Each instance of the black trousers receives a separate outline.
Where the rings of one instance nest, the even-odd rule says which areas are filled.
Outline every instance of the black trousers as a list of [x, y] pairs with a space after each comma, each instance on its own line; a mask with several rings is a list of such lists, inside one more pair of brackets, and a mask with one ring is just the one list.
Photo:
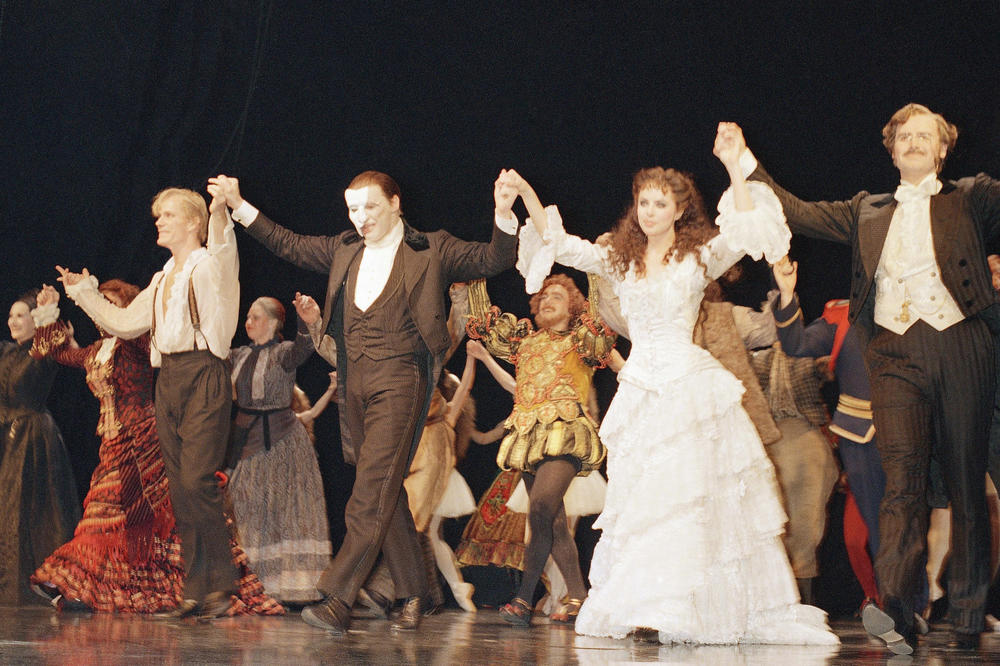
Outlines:
[[887, 480], [879, 514], [881, 544], [874, 564], [883, 605], [902, 629], [913, 629], [913, 601], [923, 582], [929, 512], [927, 497], [928, 468], [932, 456], [939, 463], [952, 509], [948, 591], [955, 631], [970, 633], [982, 631], [989, 572], [989, 525], [985, 496], [989, 428], [996, 379], [994, 339], [984, 321], [972, 317], [939, 332], [920, 320], [900, 336], [879, 327], [866, 352], [872, 386], [872, 401], [878, 446]]
[[163, 356], [156, 387], [155, 408], [159, 438], [186, 570], [184, 598], [202, 600], [209, 592], [233, 592], [238, 573], [233, 563], [223, 511], [222, 495], [214, 474], [222, 466], [229, 431], [232, 391], [227, 363], [207, 351], [192, 351]]
[[316, 587], [325, 594], [334, 596], [350, 606], [370, 572], [380, 551], [391, 574], [397, 599], [426, 594], [427, 584], [420, 547], [403, 482], [416, 448], [429, 404], [431, 360], [428, 354], [416, 354], [375, 361], [365, 356], [347, 363], [346, 394], [341, 416], [345, 440], [352, 448], [357, 467], [355, 483], [345, 509], [346, 534], [342, 545]]

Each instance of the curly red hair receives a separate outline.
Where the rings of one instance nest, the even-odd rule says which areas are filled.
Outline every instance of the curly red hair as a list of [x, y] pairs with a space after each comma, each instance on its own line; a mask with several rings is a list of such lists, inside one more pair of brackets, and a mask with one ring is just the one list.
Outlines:
[[700, 260], [698, 249], [718, 233], [718, 229], [707, 216], [703, 200], [690, 174], [670, 168], [653, 167], [640, 170], [634, 175], [632, 187], [633, 202], [612, 231], [610, 256], [613, 271], [622, 277], [634, 261], [637, 274], [641, 276], [645, 274], [645, 253], [648, 241], [638, 222], [637, 203], [640, 192], [647, 188], [654, 188], [672, 196], [677, 208], [682, 210], [682, 214], [674, 223], [675, 240], [663, 259], [665, 263], [672, 257], [682, 258], [688, 254], [693, 254]]
[[137, 286], [116, 278], [113, 278], [101, 283], [97, 290], [103, 294], [112, 293], [116, 294], [122, 300], [122, 307], [128, 306], [140, 292], [140, 288]]
[[588, 308], [588, 302], [573, 280], [567, 274], [552, 274], [544, 280], [541, 289], [532, 296], [529, 302], [531, 316], [537, 315], [542, 295], [549, 286], [559, 285], [565, 288], [569, 297], [567, 305], [571, 321], [575, 320]]

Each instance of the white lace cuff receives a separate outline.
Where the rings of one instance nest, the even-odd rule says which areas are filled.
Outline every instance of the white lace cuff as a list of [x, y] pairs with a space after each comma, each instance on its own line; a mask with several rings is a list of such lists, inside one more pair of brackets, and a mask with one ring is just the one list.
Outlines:
[[36, 328], [49, 325], [55, 322], [59, 316], [59, 310], [57, 302], [39, 306], [32, 310], [31, 313]]
[[89, 275], [73, 285], [65, 285], [65, 291], [68, 297], [69, 297], [75, 301], [77, 301], [81, 293], [92, 290], [97, 291], [99, 283], [95, 275]]
[[544, 280], [551, 272], [560, 242], [567, 236], [556, 204], [545, 207], [547, 218], [547, 224], [544, 237], [539, 235], [530, 216], [520, 231], [516, 268], [525, 279], [526, 293], [535, 294], [541, 287]]
[[734, 252], [744, 252], [757, 261], [763, 256], [771, 263], [775, 263], [789, 252], [791, 234], [780, 202], [768, 185], [760, 182], [747, 182], [754, 205], [754, 209], [747, 211], [736, 210], [731, 186], [724, 192], [718, 204], [719, 215], [716, 220], [725, 243]]

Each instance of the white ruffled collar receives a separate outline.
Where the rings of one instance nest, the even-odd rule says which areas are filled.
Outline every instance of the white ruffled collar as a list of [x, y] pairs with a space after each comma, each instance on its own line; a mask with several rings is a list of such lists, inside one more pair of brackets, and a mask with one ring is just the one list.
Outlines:
[[[176, 332], [184, 330], [186, 323], [186, 315], [188, 311], [188, 286], [192, 271], [203, 260], [209, 257], [207, 249], [202, 246], [189, 254], [179, 273], [173, 281], [168, 299], [168, 304], [164, 319], [164, 323], [169, 331]], [[164, 266], [163, 272], [164, 276], [168, 275], [173, 269], [176, 263], [175, 258], [171, 257]], [[159, 307], [158, 303], [153, 307]]]

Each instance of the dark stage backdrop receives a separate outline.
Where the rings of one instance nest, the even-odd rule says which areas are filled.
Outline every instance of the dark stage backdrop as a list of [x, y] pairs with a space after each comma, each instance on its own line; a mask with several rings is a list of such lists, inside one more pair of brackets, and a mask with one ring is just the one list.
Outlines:
[[[692, 171], [713, 204], [725, 186], [725, 172], [710, 153], [718, 121], [739, 121], [756, 153], [780, 182], [806, 198], [846, 198], [861, 189], [889, 190], [898, 178], [880, 141], [880, 129], [893, 111], [911, 100], [925, 103], [959, 125], [961, 135], [944, 175], [959, 176], [984, 171], [1000, 177], [999, 7], [995, 0], [957, 3], [808, 2], [736, 3], [688, 2], [445, 3], [216, 1], [212, 2], [35, 2], [0, 1], [0, 221], [3, 243], [0, 300], [8, 304], [21, 290], [54, 280], [56, 263], [145, 285], [167, 256], [156, 244], [148, 203], [158, 190], [172, 185], [204, 189], [205, 178], [221, 172], [240, 177], [245, 198], [297, 232], [328, 235], [349, 227], [341, 193], [354, 174], [371, 167], [392, 174], [402, 186], [404, 212], [418, 229], [444, 228], [466, 239], [488, 239], [492, 215], [492, 184], [500, 168], [515, 167], [536, 187], [544, 201], [559, 203], [568, 229], [592, 238], [609, 227], [628, 204], [631, 173], [656, 163]], [[297, 289], [321, 297], [326, 280], [277, 260], [240, 232], [242, 304], [266, 293], [288, 302]], [[64, 371], [51, 403], [77, 463], [82, 490], [96, 459], [96, 404], [75, 372]], [[848, 254], [844, 248], [795, 239], [807, 318], [818, 315], [825, 300], [847, 294]], [[335, 413], [328, 413], [317, 429], [333, 522], [340, 519], [352, 472], [340, 462]], [[510, 408], [509, 398], [484, 376], [475, 389], [483, 429], [496, 423]], [[491, 281], [493, 299], [509, 310], [527, 313], [522, 281], [512, 272]], [[477, 493], [490, 481], [494, 447], [475, 447], [462, 468]], [[327, 367], [316, 357], [303, 368], [299, 381], [314, 398], [325, 388]], [[86, 343], [95, 330], [72, 305], [63, 308]], [[615, 381], [600, 378], [605, 405]]]

